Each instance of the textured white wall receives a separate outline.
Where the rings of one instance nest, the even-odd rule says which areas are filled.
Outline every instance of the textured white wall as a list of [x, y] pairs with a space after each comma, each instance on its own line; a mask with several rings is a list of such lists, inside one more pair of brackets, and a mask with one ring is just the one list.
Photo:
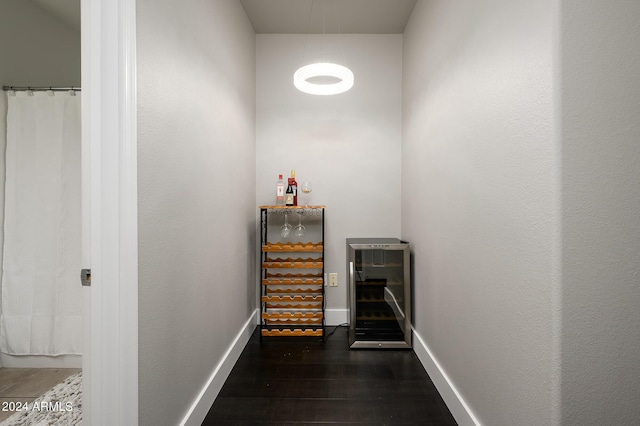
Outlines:
[[[0, 85], [31, 86], [80, 86], [80, 33], [52, 17], [38, 6], [30, 2], [21, 0], [2, 0], [0, 4]], [[4, 192], [7, 100], [5, 92], [0, 92], [0, 224], [4, 224]], [[0, 249], [3, 245], [4, 228], [0, 226]], [[2, 265], [2, 250], [0, 250], [0, 268]]]
[[462, 1], [426, 0], [417, 3], [404, 36], [403, 101], [402, 237], [412, 242], [415, 259], [415, 327], [477, 418], [485, 425], [548, 425], [557, 422], [558, 341], [559, 227], [559, 152], [554, 120], [553, 59], [556, 16], [554, 1], [533, 2], [521, 0]]
[[[311, 203], [326, 205], [326, 257], [325, 272], [338, 272], [338, 287], [327, 287], [327, 309], [346, 310], [347, 304], [345, 245], [347, 237], [400, 237], [401, 93], [402, 35], [344, 35], [310, 36], [305, 47], [305, 35], [261, 35], [257, 37], [257, 139], [256, 204], [275, 204], [275, 185], [279, 172], [287, 179], [291, 169], [295, 169], [298, 184], [308, 178], [312, 183]], [[293, 74], [297, 68], [318, 59], [324, 45], [327, 59], [349, 66], [355, 75], [355, 85], [350, 91], [334, 96], [313, 96], [298, 91], [293, 85]], [[347, 318], [338, 317], [337, 322]]]
[[183, 417], [228, 348], [256, 308], [255, 261], [255, 35], [239, 2], [235, 0], [177, 2], [170, 0], [137, 0], [138, 69], [139, 275], [139, 390], [140, 425], [177, 424]]
[[638, 382], [640, 378], [640, 52], [640, 2], [633, 0], [606, 2], [591, 0], [564, 0], [562, 10], [562, 58], [563, 240], [562, 423], [569, 425], [638, 425], [640, 411]]

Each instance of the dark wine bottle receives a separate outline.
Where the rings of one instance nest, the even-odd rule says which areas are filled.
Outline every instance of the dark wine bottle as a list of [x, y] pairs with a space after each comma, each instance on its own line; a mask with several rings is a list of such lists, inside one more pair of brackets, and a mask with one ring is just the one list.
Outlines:
[[285, 205], [288, 206], [294, 206], [294, 192], [292, 184], [291, 186], [290, 178], [288, 184], [285, 194]]
[[295, 179], [295, 170], [291, 170], [291, 178], [287, 179], [291, 187], [292, 185], [293, 195], [293, 206], [297, 206], [298, 205], [297, 194], [297, 183]]

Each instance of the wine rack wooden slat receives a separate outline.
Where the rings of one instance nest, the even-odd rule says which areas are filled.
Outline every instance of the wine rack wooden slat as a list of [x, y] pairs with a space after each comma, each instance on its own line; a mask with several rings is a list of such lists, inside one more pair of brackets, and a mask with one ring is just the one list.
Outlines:
[[285, 260], [283, 261], [267, 261], [262, 263], [263, 268], [279, 268], [302, 269], [311, 269], [309, 268], [318, 269], [323, 268], [323, 261], [299, 261]]
[[322, 302], [316, 303], [297, 304], [287, 303], [267, 303], [265, 307], [268, 309], [305, 309], [309, 310], [310, 309], [319, 310], [323, 309]]
[[322, 319], [318, 320], [311, 320], [307, 321], [295, 320], [289, 320], [275, 321], [265, 320], [265, 325], [270, 326], [283, 326], [288, 327], [292, 326], [301, 327], [317, 327], [322, 325]]
[[295, 312], [281, 312], [263, 313], [262, 316], [263, 319], [272, 320], [297, 319], [315, 319], [320, 320], [324, 317], [322, 312], [303, 312], [297, 311]]
[[266, 295], [285, 294], [297, 294], [318, 295], [322, 295], [322, 288], [285, 288], [283, 289], [277, 288], [275, 289], [269, 289]]
[[267, 244], [262, 246], [262, 251], [271, 253], [288, 252], [303, 252], [322, 253], [324, 249], [323, 243], [314, 243], [310, 242], [306, 243], [298, 242], [300, 243], [274, 243], [268, 242]]
[[316, 336], [320, 337], [323, 336], [323, 329], [321, 328], [311, 329], [313, 328], [307, 328], [303, 329], [262, 329], [261, 332], [262, 336], [279, 337], [289, 337], [312, 336]]
[[296, 295], [294, 296], [262, 296], [262, 302], [269, 303], [297, 302], [323, 302], [323, 295]]
[[266, 278], [262, 280], [262, 285], [268, 286], [273, 285], [323, 285], [323, 278]]
[[295, 258], [291, 257], [283, 258], [278, 257], [274, 258], [269, 257], [265, 259], [265, 262], [270, 262], [279, 263], [286, 262], [290, 263], [295, 262], [307, 262], [311, 263], [316, 262], [322, 262], [323, 260], [321, 257], [317, 258], [310, 257], [306, 258], [300, 257]]
[[267, 325], [281, 325], [288, 326], [292, 325], [305, 326], [313, 325], [316, 326], [323, 323], [322, 322], [324, 316], [322, 312], [305, 312], [300, 311], [296, 312], [285, 312], [265, 313], [261, 314], [263, 319]]
[[272, 272], [268, 272], [265, 274], [265, 278], [289, 278], [293, 279], [302, 278], [322, 278], [323, 276], [322, 272], [303, 271], [305, 272], [291, 273], [284, 273], [278, 272], [276, 273]]

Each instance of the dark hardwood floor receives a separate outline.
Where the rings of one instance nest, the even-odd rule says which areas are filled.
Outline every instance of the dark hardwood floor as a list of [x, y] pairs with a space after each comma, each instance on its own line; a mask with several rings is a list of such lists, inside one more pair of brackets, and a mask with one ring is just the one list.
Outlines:
[[[252, 336], [204, 421], [202, 425], [354, 425], [457, 425], [414, 352], [410, 350], [349, 350], [346, 328], [340, 327], [323, 342], [315, 340], [273, 340], [265, 338], [260, 343], [259, 328]], [[333, 331], [335, 327], [327, 327], [327, 335]]]

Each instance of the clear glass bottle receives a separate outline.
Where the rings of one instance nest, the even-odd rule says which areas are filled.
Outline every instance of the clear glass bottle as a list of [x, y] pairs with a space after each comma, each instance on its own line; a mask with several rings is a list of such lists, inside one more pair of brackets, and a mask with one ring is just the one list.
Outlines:
[[279, 173], [279, 179], [276, 184], [276, 204], [277, 206], [281, 206], [285, 205], [285, 190], [284, 186], [283, 175]]

